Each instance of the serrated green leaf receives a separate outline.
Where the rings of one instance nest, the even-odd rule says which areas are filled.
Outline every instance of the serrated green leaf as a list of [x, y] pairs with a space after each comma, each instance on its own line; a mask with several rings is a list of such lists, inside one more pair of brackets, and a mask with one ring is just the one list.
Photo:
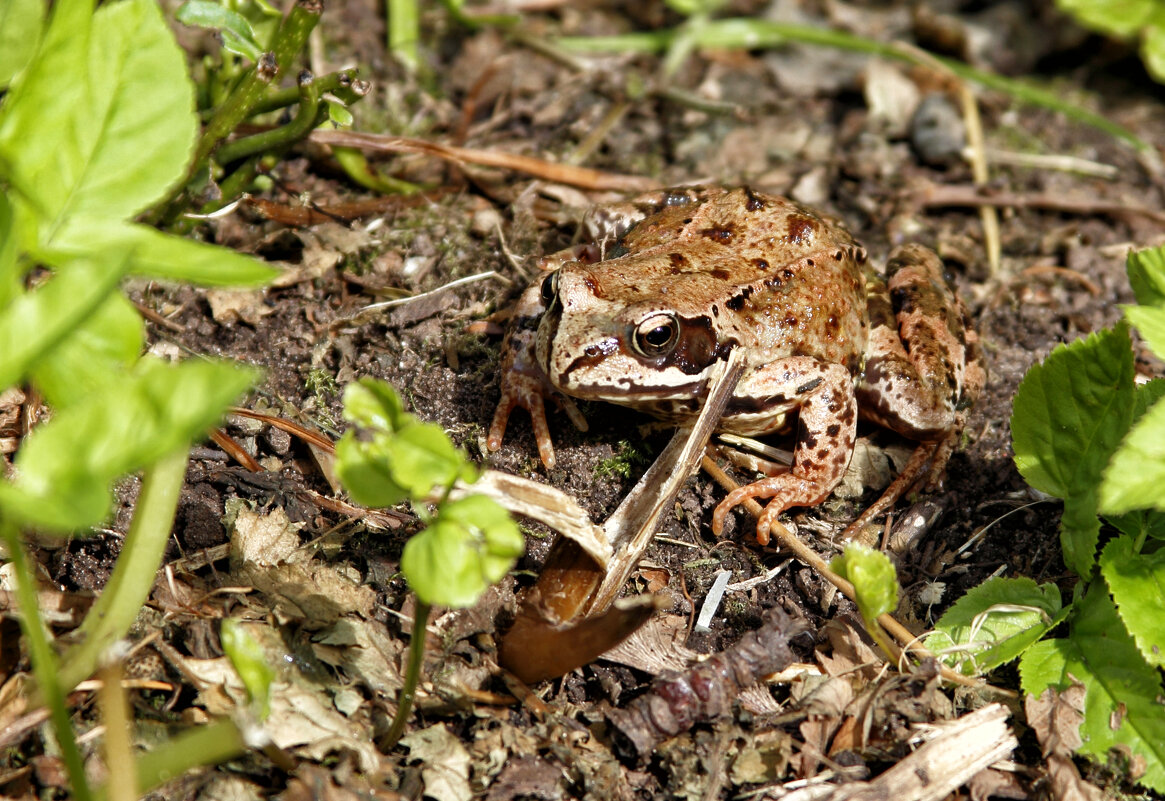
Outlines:
[[1159, 247], [1130, 252], [1126, 261], [1126, 269], [1130, 283], [1138, 304], [1155, 307], [1165, 307], [1165, 247]]
[[173, 367], [146, 357], [112, 389], [65, 408], [27, 437], [15, 460], [18, 475], [14, 483], [0, 482], [0, 508], [23, 524], [59, 531], [71, 531], [97, 524], [107, 515], [111, 501], [110, 486], [114, 480], [186, 445], [220, 419], [226, 407], [255, 381], [256, 371], [221, 362], [192, 361]]
[[11, 82], [13, 78], [29, 61], [33, 56], [39, 43], [44, 26], [46, 6], [44, 0], [0, 0], [0, 90], [6, 88]]
[[52, 406], [62, 408], [109, 388], [140, 356], [144, 341], [144, 327], [142, 319], [132, 304], [120, 293], [111, 293], [89, 318], [69, 332], [62, 342], [33, 364], [30, 374], [33, 383]]
[[175, 19], [182, 24], [220, 31], [222, 35], [223, 46], [231, 52], [244, 57], [254, 62], [258, 60], [264, 49], [256, 42], [254, 32], [248, 20], [237, 12], [211, 0], [188, 0], [180, 6], [175, 14]]
[[224, 618], [220, 628], [220, 639], [223, 649], [239, 676], [253, 704], [257, 707], [259, 720], [265, 719], [270, 712], [270, 689], [275, 676], [275, 671], [268, 663], [263, 649], [239, 621], [233, 618]]
[[396, 482], [379, 445], [371, 442], [360, 442], [353, 431], [347, 431], [337, 444], [335, 468], [337, 477], [354, 500], [364, 506], [375, 508], [386, 508], [396, 505], [408, 497], [408, 491]]
[[885, 553], [851, 542], [842, 554], [831, 561], [831, 569], [847, 579], [854, 585], [856, 600], [860, 612], [868, 627], [872, 626], [880, 614], [892, 612], [898, 605], [898, 587], [895, 569]]
[[125, 270], [125, 263], [77, 261], [66, 270], [60, 272], [34, 291], [25, 293], [0, 311], [0, 388], [10, 387], [27, 374], [36, 360], [59, 343], [98, 309], [115, 290]]
[[343, 395], [343, 419], [360, 427], [379, 432], [393, 432], [416, 421], [414, 416], [406, 412], [398, 395], [387, 383], [369, 378], [364, 378], [345, 387]]
[[1150, 508], [1165, 512], [1165, 498], [1160, 491], [1165, 477], [1165, 402], [1158, 402], [1130, 430], [1105, 471], [1099, 494], [1100, 508], [1104, 513], [1117, 515], [1137, 509]]
[[935, 632], [927, 640], [927, 648], [967, 675], [980, 675], [1014, 659], [1061, 621], [1068, 611], [1063, 609], [1058, 588], [1052, 583], [1040, 585], [1028, 578], [1010, 578], [994, 577], [973, 588], [951, 606], [935, 626]]
[[1116, 604], [1122, 621], [1131, 635], [1145, 661], [1158, 667], [1165, 667], [1165, 628], [1162, 624], [1161, 613], [1165, 606], [1165, 551], [1139, 553], [1132, 538], [1123, 536], [1110, 541], [1102, 551], [1099, 561], [1101, 571]]
[[1165, 354], [1165, 308], [1142, 306], [1126, 306], [1122, 306], [1126, 320], [1135, 327], [1154, 353], [1159, 357]]
[[408, 540], [401, 557], [401, 569], [414, 592], [423, 602], [454, 607], [472, 606], [487, 588], [505, 575], [524, 550], [524, 541], [516, 525], [505, 510], [485, 496], [468, 496], [457, 501], [443, 504], [434, 523]]
[[1128, 431], [1135, 405], [1133, 385], [1133, 358], [1127, 328], [1121, 323], [1113, 329], [1097, 332], [1085, 339], [1057, 347], [1042, 364], [1031, 367], [1014, 397], [1011, 425], [1016, 465], [1032, 487], [1064, 499], [1065, 507], [1061, 523], [1061, 540], [1066, 565], [1083, 577], [1088, 575], [1094, 563], [1099, 532], [1098, 489], [1103, 472], [1124, 434]]
[[128, 274], [151, 278], [209, 286], [252, 286], [267, 283], [279, 275], [279, 271], [258, 259], [224, 248], [166, 234], [148, 226], [75, 216], [66, 221], [50, 248], [42, 254], [49, 261], [79, 258], [94, 252], [126, 255]]
[[1102, 582], [1096, 580], [1075, 607], [1069, 637], [1038, 643], [1027, 650], [1020, 659], [1021, 684], [1025, 693], [1038, 696], [1049, 686], [1067, 690], [1074, 679], [1085, 685], [1085, 719], [1080, 731], [1084, 741], [1077, 752], [1091, 755], [1103, 761], [1111, 747], [1126, 747], [1145, 760], [1145, 773], [1138, 780], [1146, 786], [1159, 791], [1165, 790], [1165, 711], [1159, 699], [1165, 696], [1158, 671], [1146, 663], [1126, 630]]
[[43, 219], [42, 242], [49, 243], [62, 221], [72, 216], [120, 220], [142, 211], [182, 177], [197, 134], [193, 87], [186, 74], [185, 57], [176, 44], [155, 0], [122, 0], [97, 9], [87, 36], [79, 18], [86, 12], [84, 4], [57, 9], [44, 43], [9, 95], [0, 114], [0, 167], [11, 187], [37, 209]]

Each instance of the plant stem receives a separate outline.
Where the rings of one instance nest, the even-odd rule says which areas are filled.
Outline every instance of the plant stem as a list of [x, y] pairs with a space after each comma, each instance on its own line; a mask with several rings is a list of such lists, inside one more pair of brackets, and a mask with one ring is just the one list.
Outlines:
[[400, 692], [397, 709], [389, 730], [383, 737], [377, 740], [377, 744], [383, 752], [387, 752], [396, 746], [402, 735], [410, 717], [424, 657], [427, 621], [431, 606], [417, 598], [410, 644], [409, 656], [403, 685]]
[[418, 0], [387, 0], [388, 32], [388, 51], [411, 73], [415, 73], [420, 65], [418, 50], [419, 28]]
[[111, 644], [125, 635], [136, 618], [152, 587], [171, 529], [178, 499], [185, 475], [188, 449], [184, 448], [161, 458], [146, 471], [132, 523], [109, 581], [78, 630], [83, 640], [66, 653], [59, 676], [60, 686], [70, 689], [93, 673], [102, 652]]
[[280, 72], [285, 75], [306, 44], [308, 37], [318, 22], [323, 9], [323, 0], [298, 0], [282, 22], [274, 38], [271, 48]]
[[306, 136], [317, 123], [319, 115], [319, 91], [310, 72], [304, 71], [299, 75], [297, 89], [299, 96], [299, 106], [296, 116], [287, 125], [224, 144], [217, 151], [215, 160], [224, 165], [245, 157], [291, 144]]
[[185, 732], [140, 757], [137, 764], [137, 784], [139, 792], [144, 794], [197, 766], [218, 764], [245, 752], [247, 745], [238, 725], [231, 719], [223, 719], [213, 723]]
[[0, 527], [15, 572], [17, 597], [20, 608], [20, 621], [27, 640], [30, 659], [41, 697], [49, 709], [51, 722], [70, 781], [73, 797], [78, 801], [90, 801], [92, 795], [86, 778], [83, 761], [73, 733], [61, 683], [58, 679], [58, 661], [50, 644], [48, 633], [39, 614], [35, 575], [15, 527], [10, 522], [2, 521]]
[[135, 801], [139, 796], [136, 786], [135, 762], [131, 740], [131, 719], [125, 691], [122, 686], [124, 675], [124, 664], [118, 659], [103, 667], [98, 674], [102, 684], [97, 693], [97, 701], [105, 731], [104, 741], [106, 765], [109, 777], [105, 790], [105, 797], [110, 801]]
[[[315, 79], [316, 92], [321, 95], [331, 92], [336, 94], [344, 103], [352, 103], [364, 96], [368, 90], [368, 82], [355, 79], [358, 73], [357, 67], [331, 73]], [[281, 109], [299, 102], [301, 98], [299, 86], [284, 88], [270, 93], [251, 109], [251, 115], [257, 115]]]

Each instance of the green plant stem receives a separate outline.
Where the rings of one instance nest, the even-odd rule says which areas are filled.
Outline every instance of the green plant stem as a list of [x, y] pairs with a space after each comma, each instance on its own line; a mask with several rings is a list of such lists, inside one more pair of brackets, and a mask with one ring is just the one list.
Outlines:
[[261, 57], [259, 62], [250, 69], [235, 90], [215, 113], [204, 130], [198, 144], [193, 162], [195, 173], [199, 169], [219, 143], [228, 136], [249, 116], [253, 107], [263, 98], [268, 88], [278, 75], [277, 61], [273, 54], [268, 53]]
[[[1010, 95], [1021, 102], [1063, 113], [1068, 117], [1096, 128], [1128, 143], [1145, 155], [1155, 155], [1155, 151], [1130, 131], [1100, 115], [1063, 100], [1053, 93], [1025, 82], [982, 71], [956, 60], [916, 54], [908, 48], [830, 29], [744, 18], [712, 20], [695, 32], [695, 46], [706, 48], [770, 48], [793, 41], [866, 53], [911, 63], [924, 63], [924, 59], [934, 58], [958, 77]], [[675, 30], [602, 37], [561, 37], [553, 43], [563, 50], [577, 52], [660, 52], [667, 49], [677, 34]]]
[[90, 801], [92, 796], [85, 773], [84, 764], [73, 733], [62, 687], [62, 682], [58, 681], [58, 664], [56, 655], [50, 644], [48, 633], [39, 614], [35, 575], [16, 529], [9, 521], [2, 521], [0, 527], [15, 572], [17, 598], [20, 608], [20, 620], [28, 645], [29, 655], [41, 698], [48, 707], [52, 725], [70, 781], [73, 798], [77, 801]]
[[431, 609], [430, 605], [417, 598], [410, 644], [409, 657], [396, 711], [388, 732], [376, 742], [383, 752], [387, 752], [396, 746], [403, 734], [411, 714], [424, 656], [427, 620]]
[[137, 785], [140, 793], [144, 794], [198, 766], [217, 764], [242, 754], [247, 750], [247, 745], [238, 725], [231, 719], [222, 719], [212, 723], [183, 733], [140, 757], [137, 763]]
[[98, 675], [101, 683], [97, 693], [97, 703], [105, 729], [105, 762], [109, 775], [105, 790], [108, 801], [135, 801], [139, 796], [136, 785], [135, 759], [132, 746], [132, 719], [122, 682], [125, 675], [123, 663], [119, 660], [102, 667]]
[[281, 73], [286, 73], [302, 51], [311, 32], [318, 22], [323, 9], [323, 0], [298, 0], [282, 22], [275, 36], [271, 47]]
[[289, 145], [305, 137], [315, 126], [320, 115], [319, 91], [310, 73], [305, 71], [300, 77], [297, 88], [299, 95], [299, 106], [296, 116], [286, 125], [224, 144], [218, 149], [215, 160], [224, 165], [249, 156]]
[[[332, 92], [343, 102], [352, 103], [364, 96], [367, 92], [367, 82], [357, 80], [358, 68], [349, 69], [331, 73], [315, 79], [316, 92], [320, 96]], [[278, 110], [300, 102], [301, 93], [298, 85], [271, 92], [251, 109], [252, 116]], [[365, 87], [362, 91], [358, 86]]]
[[133, 520], [113, 572], [101, 595], [91, 609], [78, 631], [83, 640], [66, 653], [59, 676], [60, 686], [70, 689], [93, 673], [102, 652], [112, 643], [126, 634], [136, 618], [151, 589], [171, 530], [187, 462], [187, 449], [183, 448], [163, 457], [145, 472]]
[[418, 0], [387, 0], [388, 34], [387, 46], [390, 53], [411, 73], [415, 73], [421, 66], [418, 49], [419, 27]]

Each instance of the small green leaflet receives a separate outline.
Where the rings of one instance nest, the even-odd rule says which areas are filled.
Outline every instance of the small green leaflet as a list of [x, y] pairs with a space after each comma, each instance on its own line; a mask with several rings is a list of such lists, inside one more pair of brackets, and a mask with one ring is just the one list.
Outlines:
[[847, 579], [854, 585], [857, 605], [867, 627], [874, 627], [880, 614], [891, 613], [898, 605], [898, 586], [894, 566], [884, 553], [852, 542], [842, 554], [831, 561], [831, 569]]
[[1011, 424], [1016, 466], [1032, 487], [1064, 499], [1065, 507], [1061, 525], [1061, 540], [1066, 565], [1082, 577], [1088, 576], [1094, 564], [1099, 533], [1098, 488], [1103, 471], [1131, 423], [1135, 405], [1133, 385], [1133, 357], [1127, 328], [1122, 322], [1115, 329], [1100, 331], [1068, 345], [1058, 346], [1043, 363], [1030, 368], [1014, 398]]
[[224, 618], [220, 628], [220, 639], [223, 650], [240, 676], [260, 720], [265, 719], [270, 712], [270, 689], [275, 677], [275, 671], [268, 663], [262, 647], [247, 631], [241, 622], [233, 618]]
[[255, 39], [254, 31], [247, 19], [237, 12], [211, 0], [188, 0], [178, 8], [175, 17], [182, 24], [220, 31], [224, 48], [253, 62], [257, 61], [264, 50]]
[[1014, 659], [1062, 620], [1068, 611], [1061, 608], [1060, 593], [1054, 584], [1037, 585], [1032, 579], [995, 577], [973, 588], [951, 606], [935, 626], [935, 632], [926, 639], [927, 648], [967, 675], [980, 675]]
[[491, 499], [478, 495], [470, 495], [458, 500], [441, 504], [437, 518], [427, 528], [411, 537], [405, 545], [401, 560], [401, 570], [417, 597], [426, 603], [457, 607], [471, 607], [487, 588], [504, 577], [524, 550], [524, 539], [507, 511]]
[[1036, 643], [1024, 653], [1020, 661], [1021, 684], [1025, 693], [1038, 696], [1049, 686], [1066, 690], [1075, 679], [1086, 686], [1085, 719], [1080, 731], [1084, 741], [1078, 752], [1090, 754], [1104, 762], [1111, 747], [1126, 747], [1145, 760], [1145, 773], [1137, 780], [1156, 791], [1165, 791], [1165, 717], [1160, 700], [1165, 694], [1158, 671], [1146, 663], [1122, 623], [1102, 581], [1094, 581], [1085, 596], [1075, 605], [1068, 637]]

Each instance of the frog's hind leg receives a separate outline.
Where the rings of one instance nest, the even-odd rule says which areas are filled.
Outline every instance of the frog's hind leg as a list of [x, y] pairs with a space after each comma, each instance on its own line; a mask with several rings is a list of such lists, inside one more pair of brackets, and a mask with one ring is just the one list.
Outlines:
[[773, 364], [742, 382], [744, 392], [753, 397], [785, 398], [798, 404], [798, 433], [792, 469], [781, 475], [762, 479], [732, 491], [719, 504], [713, 514], [713, 533], [719, 535], [731, 509], [749, 499], [771, 499], [757, 522], [757, 541], [762, 545], [769, 543], [769, 532], [778, 515], [790, 507], [815, 505], [823, 501], [841, 480], [851, 458], [856, 432], [857, 412], [852, 378], [846, 366], [825, 363], [809, 357], [792, 357]]
[[939, 442], [927, 442], [919, 443], [907, 464], [876, 501], [866, 508], [859, 517], [847, 526], [840, 536], [842, 540], [848, 540], [872, 521], [886, 513], [903, 497], [925, 482], [928, 487], [940, 477], [953, 450], [955, 435]]

